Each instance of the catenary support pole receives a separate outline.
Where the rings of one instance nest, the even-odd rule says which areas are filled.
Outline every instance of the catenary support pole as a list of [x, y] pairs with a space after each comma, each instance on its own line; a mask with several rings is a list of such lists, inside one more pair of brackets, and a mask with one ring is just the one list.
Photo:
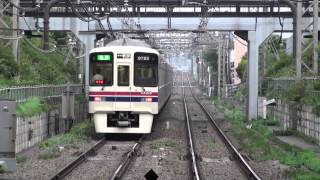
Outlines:
[[[19, 28], [19, 24], [18, 7], [17, 9], [14, 5], [13, 7], [12, 12], [13, 12], [12, 19], [12, 29], [17, 29]], [[18, 51], [19, 43], [19, 39], [12, 40], [13, 43], [12, 44], [12, 50], [15, 61], [18, 62]], [[13, 37], [17, 37], [19, 34], [20, 33], [16, 30], [13, 30], [12, 35]], [[19, 4], [19, 1], [21, 0], [13, 0], [12, 2], [15, 4]]]
[[256, 41], [256, 31], [248, 31], [248, 47], [249, 45], [248, 52], [248, 71], [247, 86], [248, 92], [247, 113], [247, 117], [248, 121], [252, 121], [252, 120], [257, 118], [258, 94], [258, 66], [258, 49], [259, 47]]
[[221, 87], [221, 81], [220, 83], [221, 79], [221, 56], [222, 44], [221, 44], [222, 42], [220, 38], [219, 37], [218, 52], [218, 80], [216, 90], [217, 88], [217, 95], [219, 99], [221, 95], [220, 91], [221, 93], [221, 89], [220, 85]]
[[51, 1], [50, 1], [44, 9], [43, 12], [44, 13], [43, 22], [44, 31], [43, 34], [43, 48], [44, 50], [48, 50], [49, 48], [49, 25], [50, 11], [51, 7], [56, 4], [60, 2], [64, 1], [66, 0], [53, 0]]
[[319, 4], [319, 0], [314, 0], [313, 3], [313, 70], [316, 75], [318, 74], [318, 41], [318, 22]]
[[295, 50], [294, 48], [296, 55], [295, 53], [296, 57], [296, 80], [300, 80], [301, 78], [301, 62], [302, 44], [301, 45], [302, 38], [302, 34], [301, 30], [302, 30], [301, 26], [302, 20], [302, 3], [301, 1], [297, 1], [297, 5], [296, 22], [297, 20], [296, 27], [296, 35], [295, 39], [296, 45]]

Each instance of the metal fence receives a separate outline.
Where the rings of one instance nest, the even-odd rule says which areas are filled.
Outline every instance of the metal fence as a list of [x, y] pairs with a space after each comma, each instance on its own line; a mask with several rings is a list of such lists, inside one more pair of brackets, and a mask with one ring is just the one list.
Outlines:
[[224, 88], [226, 91], [225, 93], [226, 97], [230, 97], [231, 96], [240, 89], [240, 84], [226, 84], [225, 83]]
[[64, 85], [40, 85], [34, 86], [16, 87], [4, 88], [0, 89], [0, 99], [6, 99], [18, 101], [23, 101], [30, 97], [48, 98], [57, 97], [61, 96], [64, 92], [70, 91], [74, 93], [75, 94], [81, 94], [83, 91], [83, 85], [81, 84], [68, 84]]
[[[295, 78], [265, 78], [267, 79], [263, 79], [262, 85], [262, 89], [265, 90], [271, 89], [280, 93], [284, 93], [290, 86], [296, 82]], [[315, 82], [320, 80], [320, 79], [312, 77], [306, 77], [301, 79], [304, 82], [304, 86], [308, 86], [307, 85]], [[312, 96], [320, 96], [320, 91], [307, 91], [306, 93]]]

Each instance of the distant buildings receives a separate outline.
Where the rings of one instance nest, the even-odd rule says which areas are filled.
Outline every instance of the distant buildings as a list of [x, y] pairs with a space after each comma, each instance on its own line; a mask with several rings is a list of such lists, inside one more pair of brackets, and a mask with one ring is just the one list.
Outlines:
[[236, 69], [241, 61], [242, 57], [247, 53], [247, 42], [239, 37], [238, 36], [234, 36], [233, 41], [234, 45], [234, 49], [230, 51], [230, 67], [233, 74], [231, 74], [232, 79], [234, 85], [235, 84], [239, 84], [241, 81], [238, 76], [236, 72]]

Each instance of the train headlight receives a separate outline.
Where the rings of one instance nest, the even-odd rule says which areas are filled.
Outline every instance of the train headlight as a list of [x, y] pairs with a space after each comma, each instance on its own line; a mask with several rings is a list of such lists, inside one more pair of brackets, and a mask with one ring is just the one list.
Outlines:
[[141, 102], [152, 102], [152, 97], [147, 97], [145, 98], [141, 98]]
[[94, 97], [94, 101], [101, 101], [103, 99], [100, 97]]

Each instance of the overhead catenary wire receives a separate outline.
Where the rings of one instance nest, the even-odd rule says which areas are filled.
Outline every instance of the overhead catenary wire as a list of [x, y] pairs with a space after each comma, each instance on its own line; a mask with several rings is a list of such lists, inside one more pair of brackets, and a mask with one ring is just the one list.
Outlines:
[[[42, 53], [52, 53], [56, 51], [57, 51], [56, 44], [52, 49], [48, 50], [44, 50], [37, 47], [30, 41], [26, 38], [24, 38], [24, 35], [20, 35], [22, 36], [0, 36], [0, 39], [9, 40], [14, 40], [23, 39], [27, 43], [33, 48]], [[22, 16], [24, 21], [29, 30], [32, 30], [30, 26], [27, 22], [25, 18], [24, 13], [26, 11], [39, 11], [40, 6], [38, 6], [35, 8], [28, 9], [19, 7], [19, 6], [15, 4], [10, 1], [9, 2], [10, 4], [15, 7], [21, 11], [23, 11]], [[82, 54], [82, 55], [75, 57], [76, 59], [81, 58], [85, 56], [85, 54]], [[15, 14], [13, 15], [21, 16], [20, 14]], [[70, 0], [65, 0], [68, 1]], [[70, 53], [70, 50], [69, 51]]]
[[75, 13], [77, 17], [81, 20], [85, 22], [88, 22], [97, 21], [100, 28], [107, 34], [105, 31], [106, 31], [102, 23], [101, 24], [101, 20], [107, 19], [108, 25], [109, 30], [110, 30], [113, 37], [115, 37], [115, 36], [112, 31], [112, 28], [110, 22], [108, 22], [108, 15], [102, 17], [98, 17], [94, 15], [91, 13], [86, 5], [80, 2], [80, 5], [84, 11], [89, 17], [89, 18], [84, 17], [75, 7], [70, 0], [66, 0], [67, 3], [70, 7], [73, 13]]
[[279, 41], [278, 43], [281, 43], [282, 42], [282, 38], [284, 26], [283, 23], [285, 23], [281, 21], [280, 10], [280, 4], [278, 1], [277, 5], [278, 3], [278, 15], [279, 23], [281, 27], [281, 29]]
[[36, 5], [36, 7], [32, 8], [23, 8], [19, 6], [12, 2], [11, 1], [12, 0], [6, 1], [16, 8], [23, 12], [32, 12], [36, 11], [40, 9], [40, 5]]
[[82, 8], [86, 13], [88, 15], [95, 20], [102, 20], [106, 19], [109, 15], [108, 14], [104, 16], [100, 17], [97, 16], [90, 12], [89, 8], [86, 4], [79, 2], [81, 3], [79, 3]]
[[0, 39], [7, 40], [15, 40], [23, 38], [23, 36], [0, 36]]

